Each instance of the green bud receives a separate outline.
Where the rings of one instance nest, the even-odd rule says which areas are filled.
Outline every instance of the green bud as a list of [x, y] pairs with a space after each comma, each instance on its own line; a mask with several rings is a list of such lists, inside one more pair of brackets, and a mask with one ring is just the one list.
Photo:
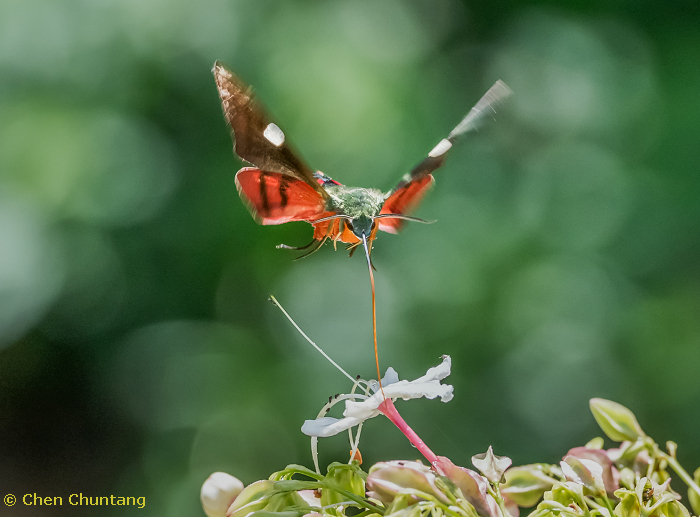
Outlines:
[[479, 454], [472, 457], [472, 463], [488, 480], [495, 484], [504, 482], [504, 473], [512, 463], [511, 458], [494, 455], [493, 451], [490, 445], [486, 453]]
[[686, 507], [678, 501], [672, 501], [662, 506], [661, 511], [665, 516], [670, 517], [691, 517]]
[[[689, 487], [688, 496], [690, 503], [692, 509], [695, 515], [700, 515], [700, 495], [696, 491]], [[694, 472], [694, 480], [696, 484], [700, 484], [700, 467]]]
[[274, 482], [269, 480], [261, 480], [248, 485], [237, 497], [229, 509], [227, 514], [231, 517], [243, 517], [249, 513], [261, 510], [267, 505]]
[[577, 483], [571, 482], [559, 482], [554, 484], [551, 491], [545, 493], [544, 500], [557, 502], [565, 506], [575, 505], [576, 507], [581, 508], [585, 507], [583, 491], [583, 486]]
[[587, 443], [586, 443], [584, 448], [597, 450], [598, 449], [602, 449], [604, 445], [604, 439], [601, 437], [597, 437], [592, 439]]
[[615, 496], [621, 500], [614, 509], [614, 515], [617, 517], [640, 517], [640, 506], [639, 501], [634, 491], [626, 489], [620, 489], [615, 492]]
[[636, 477], [634, 471], [629, 468], [623, 468], [620, 473], [620, 484], [624, 487], [631, 490], [634, 488], [635, 484]]
[[[367, 495], [385, 503], [390, 503], [401, 494], [408, 494], [410, 504], [433, 497], [446, 504], [450, 504], [449, 498], [436, 487], [436, 475], [430, 468], [417, 461], [390, 461], [378, 463], [371, 467], [366, 481]], [[421, 497], [422, 492], [427, 497]]]
[[[324, 481], [331, 485], [361, 497], [365, 497], [365, 484], [357, 466], [338, 463], [332, 463], [328, 468], [328, 473]], [[328, 488], [323, 488], [321, 492], [321, 505], [326, 506], [342, 502], [347, 501], [347, 497], [341, 493]]]
[[[547, 475], [544, 471], [545, 466], [541, 464], [528, 465], [511, 468], [505, 473], [506, 483], [500, 489], [501, 494], [507, 497], [521, 507], [530, 507], [535, 505], [543, 495], [545, 491], [550, 490], [557, 480]], [[552, 466], [546, 466], [548, 470]]]
[[667, 441], [666, 444], [667, 450], [669, 455], [675, 459], [676, 457], [677, 447], [678, 447], [676, 442], [671, 441]]
[[629, 409], [615, 402], [605, 399], [595, 398], [590, 400], [590, 407], [594, 417], [604, 433], [614, 441], [621, 442], [626, 440], [635, 441], [639, 438], [645, 436], [634, 415]]

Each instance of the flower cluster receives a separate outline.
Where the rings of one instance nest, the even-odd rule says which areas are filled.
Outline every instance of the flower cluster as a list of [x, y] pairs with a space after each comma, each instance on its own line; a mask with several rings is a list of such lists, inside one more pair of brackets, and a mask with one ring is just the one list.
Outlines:
[[[471, 458], [476, 471], [453, 464], [448, 458], [423, 453], [431, 464], [425, 465], [419, 461], [386, 461], [375, 464], [365, 473], [355, 459], [348, 464], [332, 463], [324, 474], [293, 464], [269, 477], [245, 487], [233, 477], [220, 473], [213, 474], [202, 486], [202, 504], [208, 517], [344, 517], [348, 515], [369, 517], [519, 517], [520, 509], [534, 507], [530, 517], [690, 517], [690, 513], [670, 484], [672, 471], [688, 486], [688, 500], [694, 514], [700, 513], [700, 468], [692, 478], [676, 460], [676, 443], [668, 442], [664, 451], [643, 432], [632, 412], [623, 406], [608, 400], [593, 399], [590, 404], [594, 417], [608, 438], [620, 443], [618, 447], [605, 450], [603, 438], [595, 438], [584, 446], [570, 449], [558, 465], [536, 464], [512, 467], [510, 458], [496, 456], [492, 449]], [[385, 380], [385, 399], [367, 383], [360, 403], [347, 398], [344, 419], [324, 417], [304, 423], [304, 430], [315, 437], [333, 434], [382, 413], [388, 416], [411, 439], [404, 424], [397, 423], [385, 404], [399, 398], [435, 397], [450, 400], [453, 388], [439, 383], [450, 372], [448, 358], [424, 376], [411, 382], [401, 381], [391, 371]]]

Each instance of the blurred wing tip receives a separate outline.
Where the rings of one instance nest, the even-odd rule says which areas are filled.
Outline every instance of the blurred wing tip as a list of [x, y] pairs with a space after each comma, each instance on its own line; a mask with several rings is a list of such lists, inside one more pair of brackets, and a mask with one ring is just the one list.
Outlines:
[[220, 76], [229, 77], [231, 76], [231, 72], [223, 65], [221, 61], [217, 60], [214, 64], [212, 71], [215, 77], [219, 78]]
[[498, 79], [494, 84], [491, 89], [495, 89], [499, 91], [500, 91], [501, 96], [504, 98], [508, 96], [513, 95], [513, 92], [511, 88], [504, 82], [500, 79]]

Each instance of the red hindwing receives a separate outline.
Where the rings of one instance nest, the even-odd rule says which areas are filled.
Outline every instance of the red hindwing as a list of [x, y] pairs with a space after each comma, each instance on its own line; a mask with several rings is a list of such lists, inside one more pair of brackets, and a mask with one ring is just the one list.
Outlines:
[[[413, 209], [419, 202], [432, 184], [434, 180], [432, 175], [429, 174], [421, 178], [411, 181], [396, 189], [385, 202], [380, 214], [400, 214], [405, 215]], [[399, 232], [404, 222], [402, 219], [386, 217], [385, 218], [376, 219], [380, 229], [386, 232], [395, 234]]]
[[264, 225], [275, 225], [293, 221], [310, 221], [320, 218], [325, 210], [325, 201], [318, 191], [305, 182], [281, 173], [264, 171], [256, 168], [242, 168], [236, 175], [235, 181], [240, 195], [257, 221]]

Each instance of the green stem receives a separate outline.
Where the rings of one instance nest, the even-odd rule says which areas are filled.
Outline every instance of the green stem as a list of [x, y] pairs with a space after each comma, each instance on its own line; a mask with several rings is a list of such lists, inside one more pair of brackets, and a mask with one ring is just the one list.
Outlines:
[[700, 496], [700, 487], [695, 483], [693, 479], [685, 470], [675, 458], [659, 450], [658, 454], [666, 460], [671, 467], [686, 484], [691, 488]]
[[599, 504], [589, 497], [585, 497], [584, 499], [587, 505], [592, 507], [600, 511], [601, 510], [606, 508], [604, 506]]
[[489, 487], [488, 491], [494, 498], [498, 505], [503, 517], [510, 517], [510, 513], [506, 509], [503, 497], [500, 494], [499, 484], [493, 484], [489, 483]]
[[613, 517], [614, 511], [612, 504], [609, 499], [607, 493], [604, 492], [603, 497], [606, 506], [609, 512], [610, 516], [611, 517]]

